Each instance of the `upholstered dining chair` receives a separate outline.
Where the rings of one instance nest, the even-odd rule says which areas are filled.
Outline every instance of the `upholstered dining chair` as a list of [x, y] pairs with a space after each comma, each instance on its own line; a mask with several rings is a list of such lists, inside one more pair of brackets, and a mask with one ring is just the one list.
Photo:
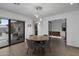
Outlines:
[[26, 39], [27, 47], [27, 54], [32, 55], [33, 55], [34, 50], [37, 50], [42, 47], [42, 46], [39, 41], [33, 41], [29, 39], [30, 40]]
[[43, 49], [44, 47], [45, 51], [46, 49], [50, 51], [49, 52], [51, 51], [50, 47], [51, 41], [51, 39], [48, 40], [40, 42], [42, 44], [40, 44]]
[[32, 40], [28, 39], [26, 39], [27, 50], [27, 54], [28, 54], [32, 55], [33, 51], [33, 44]]

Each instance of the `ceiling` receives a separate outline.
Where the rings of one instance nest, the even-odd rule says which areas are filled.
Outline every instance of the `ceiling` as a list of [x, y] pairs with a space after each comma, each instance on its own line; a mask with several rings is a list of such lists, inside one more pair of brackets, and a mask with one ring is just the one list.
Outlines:
[[38, 5], [39, 6], [43, 8], [38, 12], [39, 16], [39, 17], [43, 18], [41, 17], [45, 17], [57, 14], [71, 11], [76, 10], [78, 10], [79, 8], [79, 4], [77, 3], [73, 4], [73, 5], [68, 4], [70, 3], [22, 3], [18, 4], [10, 3], [0, 3], [0, 9], [2, 9], [13, 12], [24, 15], [28, 17], [34, 18], [35, 16], [34, 15], [36, 14], [35, 9]]

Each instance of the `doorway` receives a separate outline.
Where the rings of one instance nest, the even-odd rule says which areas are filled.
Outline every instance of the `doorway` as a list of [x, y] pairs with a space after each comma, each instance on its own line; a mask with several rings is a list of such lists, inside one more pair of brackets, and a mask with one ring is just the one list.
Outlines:
[[35, 35], [38, 35], [38, 24], [36, 22], [34, 28], [35, 26]]
[[66, 41], [67, 33], [67, 29], [66, 31], [67, 27], [67, 23], [66, 25], [67, 21], [67, 19], [58, 19], [54, 20], [48, 22], [49, 32], [48, 30], [49, 36], [52, 36], [54, 38], [63, 39], [65, 43], [65, 46], [66, 44], [67, 39]]

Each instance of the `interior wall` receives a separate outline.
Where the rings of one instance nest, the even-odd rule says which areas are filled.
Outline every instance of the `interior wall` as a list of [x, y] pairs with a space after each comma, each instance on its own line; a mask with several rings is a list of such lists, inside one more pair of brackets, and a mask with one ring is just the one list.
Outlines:
[[48, 20], [44, 19], [42, 19], [42, 20], [38, 26], [38, 35], [42, 35], [47, 34], [48, 36]]
[[42, 24], [44, 25], [39, 27], [42, 28], [43, 32], [42, 30], [40, 33], [42, 32], [42, 34], [46, 34], [44, 33], [48, 34], [48, 21], [54, 20], [57, 19], [65, 19], [66, 17], [67, 21], [67, 45], [78, 47], [79, 47], [79, 26], [78, 28], [79, 22], [79, 11], [71, 11], [73, 12], [69, 12], [61, 14], [55, 15], [48, 17], [43, 18], [43, 21], [41, 22], [45, 22]]
[[[35, 33], [34, 28], [34, 24], [32, 20], [33, 19], [29, 19], [25, 21], [25, 38], [29, 38], [30, 35], [34, 35]], [[27, 25], [31, 24], [31, 26], [30, 27]]]
[[[25, 22], [25, 38], [26, 38], [30, 35], [34, 34], [34, 29], [32, 28], [34, 28], [32, 19], [27, 17], [27, 16], [22, 15], [8, 11], [0, 9], [0, 18], [6, 18], [10, 19], [14, 20], [12, 19], [16, 20], [20, 20]], [[28, 27], [28, 24], [31, 24], [31, 27]]]

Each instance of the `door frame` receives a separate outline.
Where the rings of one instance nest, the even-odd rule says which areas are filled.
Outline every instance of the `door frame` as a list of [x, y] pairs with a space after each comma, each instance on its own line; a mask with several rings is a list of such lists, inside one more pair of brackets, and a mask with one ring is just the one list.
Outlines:
[[[67, 46], [67, 18], [63, 18], [61, 19], [65, 20], [66, 31], [65, 32], [65, 46]], [[49, 34], [49, 23], [52, 21], [54, 20], [52, 20], [50, 21], [48, 21], [48, 36]], [[55, 19], [55, 20], [59, 20], [60, 19]]]
[[[9, 24], [8, 29], [8, 39], [9, 37], [8, 41], [8, 45], [1, 47], [0, 48], [2, 48], [10, 46], [16, 44], [23, 42], [25, 41], [18, 42], [13, 44], [11, 44], [11, 25], [10, 24], [12, 19], [4, 18], [1, 17], [1, 19], [4, 19], [8, 20], [8, 26]], [[23, 28], [24, 38], [25, 40], [25, 22], [23, 21], [13, 19], [15, 20], [12, 21], [18, 21], [23, 22]]]
[[25, 41], [18, 42], [11, 44], [11, 24], [10, 26], [11, 22], [12, 21], [18, 21], [23, 23], [23, 28], [24, 38], [25, 40], [25, 22], [24, 21], [16, 20], [9, 19], [9, 46], [16, 44], [17, 44]]

